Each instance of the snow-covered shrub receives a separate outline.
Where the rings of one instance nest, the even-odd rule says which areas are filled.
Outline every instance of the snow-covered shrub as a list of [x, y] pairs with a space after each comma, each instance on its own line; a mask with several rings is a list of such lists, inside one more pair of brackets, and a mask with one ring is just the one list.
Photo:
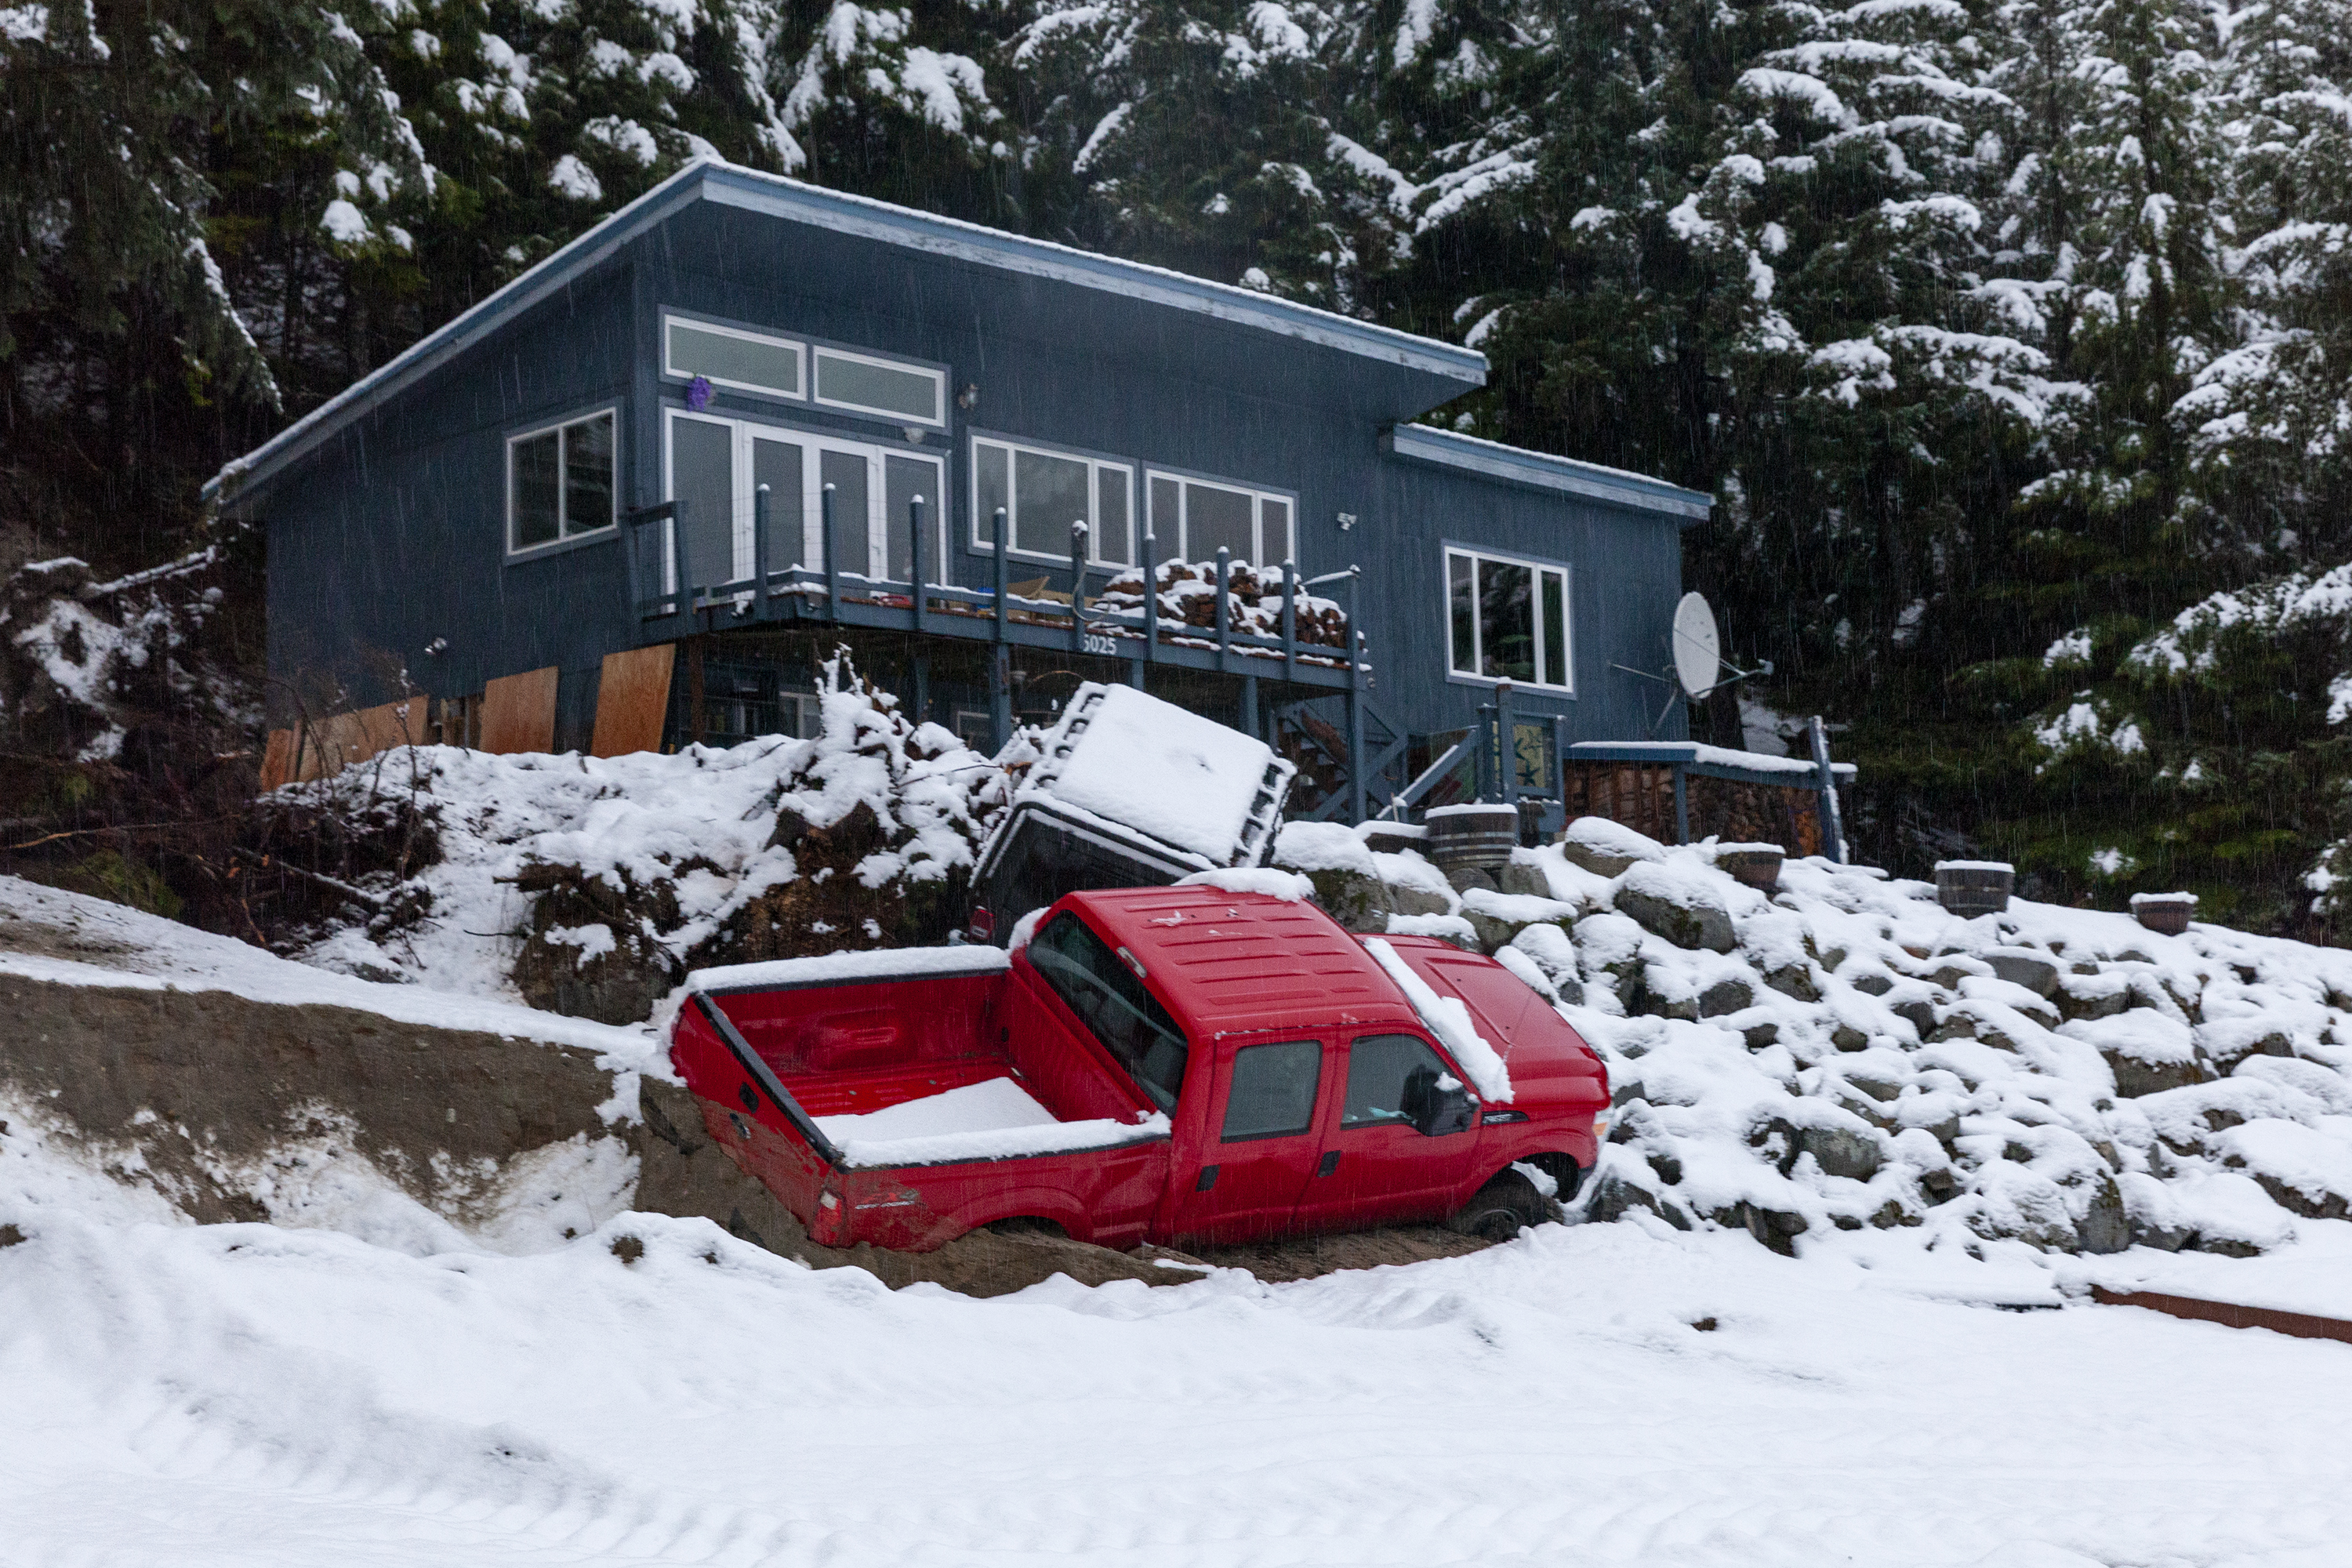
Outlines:
[[1009, 794], [1005, 770], [936, 724], [911, 724], [891, 695], [869, 686], [840, 658], [826, 666], [820, 734], [807, 740], [765, 737], [724, 751], [693, 745], [674, 755], [494, 755], [445, 747], [405, 748], [324, 781], [281, 789], [270, 802], [360, 819], [392, 797], [433, 831], [438, 858], [401, 876], [383, 870], [354, 880], [355, 900], [334, 931], [305, 933], [296, 956], [375, 978], [404, 977], [614, 1022], [635, 1021], [689, 969], [708, 964], [940, 941], [961, 921], [975, 849]]

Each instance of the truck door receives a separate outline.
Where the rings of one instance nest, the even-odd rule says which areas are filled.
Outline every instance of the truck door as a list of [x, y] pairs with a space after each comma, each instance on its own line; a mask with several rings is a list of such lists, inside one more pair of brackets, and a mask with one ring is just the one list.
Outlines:
[[1197, 1173], [1178, 1197], [1173, 1229], [1178, 1237], [1226, 1244], [1286, 1233], [1292, 1227], [1297, 1205], [1316, 1165], [1320, 1147], [1318, 1116], [1325, 1045], [1312, 1039], [1242, 1046], [1218, 1066]]
[[1409, 1033], [1358, 1036], [1347, 1042], [1336, 1072], [1344, 1087], [1325, 1113], [1315, 1170], [1297, 1210], [1301, 1228], [1330, 1230], [1442, 1218], [1456, 1205], [1463, 1186], [1474, 1177], [1478, 1139], [1476, 1128], [1438, 1136], [1424, 1135], [1405, 1118], [1416, 1085], [1454, 1071], [1425, 1039]]

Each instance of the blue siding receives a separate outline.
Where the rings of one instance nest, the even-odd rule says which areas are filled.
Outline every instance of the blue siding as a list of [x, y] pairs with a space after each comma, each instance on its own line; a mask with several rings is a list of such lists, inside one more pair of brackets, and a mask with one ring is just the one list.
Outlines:
[[[470, 351], [348, 425], [320, 450], [268, 486], [258, 509], [268, 521], [272, 670], [283, 682], [331, 671], [358, 703], [384, 700], [393, 669], [441, 696], [479, 691], [486, 679], [552, 664], [564, 669], [559, 743], [584, 743], [598, 658], [636, 642], [623, 551], [610, 539], [512, 562], [503, 552], [504, 435], [536, 421], [612, 401], [623, 407], [619, 479], [625, 506], [661, 500], [661, 409], [682, 405], [680, 388], [659, 376], [659, 313], [666, 307], [951, 367], [950, 389], [976, 384], [980, 402], [918, 445], [950, 460], [950, 578], [978, 586], [992, 569], [971, 541], [968, 427], [1119, 457], [1137, 465], [1139, 532], [1143, 468], [1156, 465], [1296, 493], [1300, 565], [1311, 574], [1361, 564], [1357, 606], [1377, 672], [1370, 701], [1386, 721], [1420, 733], [1464, 725], [1488, 690], [1447, 680], [1441, 540], [1571, 563], [1578, 695], [1573, 701], [1528, 691], [1517, 701], [1523, 713], [1565, 712], [1572, 739], [1645, 739], [1662, 692], [1610, 665], [1657, 669], [1681, 577], [1678, 520], [1382, 454], [1380, 431], [1458, 393], [1459, 381], [1153, 303], [706, 203], [691, 204]], [[895, 425], [719, 392], [712, 410], [905, 447]]]

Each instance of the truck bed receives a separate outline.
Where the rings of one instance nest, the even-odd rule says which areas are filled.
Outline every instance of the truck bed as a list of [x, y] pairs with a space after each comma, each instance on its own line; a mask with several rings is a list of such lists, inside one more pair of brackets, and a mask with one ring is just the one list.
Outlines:
[[843, 976], [835, 960], [792, 961], [698, 974], [674, 1032], [674, 1059], [698, 1096], [710, 1137], [786, 1203], [820, 1245], [872, 1244], [920, 1251], [980, 1225], [1017, 1215], [1050, 1218], [1078, 1237], [1129, 1246], [1141, 1238], [1166, 1173], [1167, 1124], [1091, 1043], [1073, 1040], [1054, 1017], [1010, 984], [1003, 952], [981, 949], [846, 956], [873, 961]]

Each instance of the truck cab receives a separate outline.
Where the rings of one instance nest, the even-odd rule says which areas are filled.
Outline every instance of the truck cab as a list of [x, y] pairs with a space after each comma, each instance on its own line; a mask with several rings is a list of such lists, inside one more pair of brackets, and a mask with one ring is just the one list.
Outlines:
[[1504, 1234], [1536, 1216], [1543, 1181], [1568, 1194], [1592, 1163], [1608, 1093], [1602, 1065], [1556, 1009], [1497, 963], [1424, 938], [1354, 938], [1308, 902], [1196, 884], [1073, 893], [1045, 910], [1015, 950], [946, 949], [802, 960], [695, 975], [673, 1033], [673, 1059], [700, 1100], [712, 1137], [799, 1215], [820, 1244], [928, 1247], [998, 1219], [1040, 1218], [1102, 1245], [1213, 1245], [1486, 1215]]

